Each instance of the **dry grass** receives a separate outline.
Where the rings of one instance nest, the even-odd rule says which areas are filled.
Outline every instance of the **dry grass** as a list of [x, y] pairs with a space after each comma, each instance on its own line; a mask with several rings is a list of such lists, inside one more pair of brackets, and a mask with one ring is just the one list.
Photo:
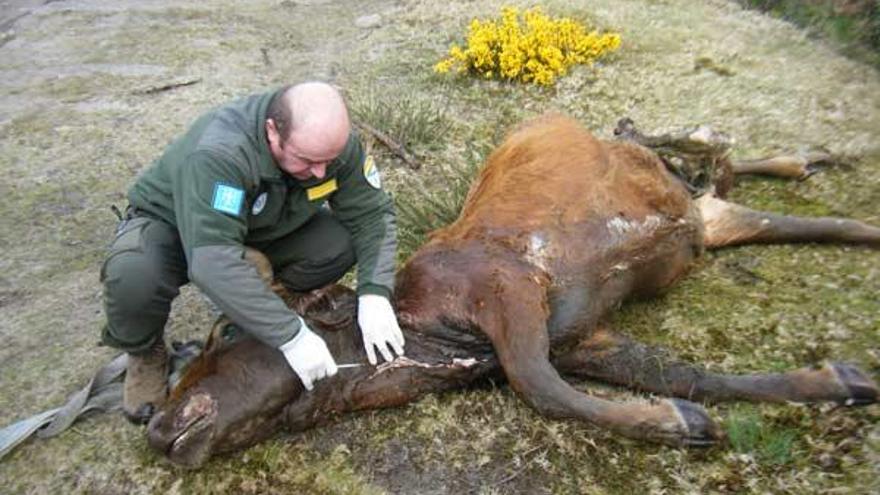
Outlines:
[[[880, 225], [880, 159], [875, 142], [880, 123], [880, 76], [875, 70], [842, 57], [794, 27], [723, 2], [602, 0], [576, 6], [562, 0], [543, 2], [546, 12], [575, 17], [622, 33], [624, 44], [611, 60], [592, 69], [578, 68], [552, 90], [435, 76], [430, 69], [473, 16], [494, 16], [502, 1], [395, 2], [376, 0], [348, 4], [301, 0], [281, 2], [125, 2], [86, 2], [51, 2], [15, 24], [14, 39], [0, 47], [0, 231], [0, 338], [0, 425], [59, 403], [113, 352], [95, 346], [102, 317], [97, 272], [113, 226], [109, 203], [121, 204], [126, 186], [198, 112], [238, 94], [309, 77], [329, 78], [356, 96], [372, 93], [388, 107], [403, 95], [414, 110], [442, 104], [442, 120], [434, 121], [430, 110], [416, 121], [440, 123], [443, 133], [421, 132], [410, 144], [425, 166], [415, 173], [386, 156], [383, 181], [400, 202], [425, 215], [437, 207], [424, 199], [448, 191], [453, 195], [435, 200], [454, 210], [456, 189], [447, 184], [455, 169], [475, 164], [518, 121], [554, 108], [573, 115], [598, 133], [606, 136], [618, 118], [628, 115], [648, 131], [706, 122], [735, 135], [741, 157], [822, 144], [836, 152], [868, 156], [856, 168], [832, 170], [801, 183], [747, 180], [735, 194], [738, 201], [773, 210], [850, 215]], [[0, 492], [170, 493], [626, 493], [826, 493], [871, 493], [880, 490], [880, 410], [875, 406], [856, 411], [819, 406], [712, 406], [709, 412], [735, 432], [732, 446], [693, 451], [637, 444], [582, 424], [544, 420], [501, 385], [428, 397], [407, 407], [341, 419], [329, 427], [267, 442], [245, 452], [213, 459], [203, 471], [185, 472], [167, 465], [146, 448], [142, 431], [113, 416], [95, 417], [54, 440], [28, 443], [0, 464]], [[707, 256], [692, 276], [661, 299], [627, 306], [615, 319], [614, 326], [717, 369], [741, 371], [789, 367], [828, 357], [857, 362], [877, 376], [880, 366], [880, 253], [856, 248], [781, 245], [727, 250]], [[199, 295], [189, 289], [175, 306], [171, 335], [179, 339], [202, 337], [212, 316]], [[421, 220], [411, 214], [405, 222], [411, 245], [443, 216]], [[199, 77], [200, 84], [152, 96], [133, 94], [146, 88]], [[354, 28], [354, 18], [373, 12], [383, 14], [383, 25], [370, 31]], [[608, 397], [629, 398], [626, 392], [584, 382], [579, 388]]]

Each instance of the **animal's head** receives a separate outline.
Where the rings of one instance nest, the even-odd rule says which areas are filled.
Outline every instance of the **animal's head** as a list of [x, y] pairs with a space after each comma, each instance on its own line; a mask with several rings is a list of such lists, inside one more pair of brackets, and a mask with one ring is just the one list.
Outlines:
[[280, 352], [249, 337], [243, 336], [228, 320], [223, 319], [216, 325], [204, 354], [189, 367], [165, 404], [153, 417], [148, 427], [149, 444], [176, 464], [197, 468], [213, 453], [238, 449], [254, 443], [275, 432], [280, 424], [285, 406], [302, 393], [302, 385], [288, 365]]
[[728, 135], [705, 126], [701, 126], [659, 136], [648, 136], [637, 130], [632, 119], [624, 118], [619, 121], [614, 131], [615, 136], [621, 139], [635, 142], [650, 149], [656, 153], [669, 171], [679, 178], [695, 198], [711, 190], [720, 197], [724, 197], [733, 184], [733, 171], [729, 159], [734, 140]]
[[[214, 326], [203, 354], [188, 367], [166, 403], [153, 417], [148, 427], [149, 444], [176, 464], [188, 467], [199, 467], [213, 454], [241, 449], [269, 437], [284, 426], [286, 407], [303, 394], [304, 387], [284, 358], [281, 352], [246, 335], [225, 318], [221, 318]], [[353, 331], [342, 332], [334, 331], [354, 325], [354, 297], [350, 290], [342, 288], [316, 298], [314, 292], [303, 297], [311, 298], [302, 309], [315, 331], [323, 334], [332, 352], [338, 352], [339, 340]], [[302, 297], [296, 303], [303, 306]]]

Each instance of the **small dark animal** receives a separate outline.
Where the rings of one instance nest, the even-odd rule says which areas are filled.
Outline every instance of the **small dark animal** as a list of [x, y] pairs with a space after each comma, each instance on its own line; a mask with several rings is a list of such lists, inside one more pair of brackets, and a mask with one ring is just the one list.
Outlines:
[[[242, 448], [269, 436], [282, 427], [297, 430], [309, 428], [339, 413], [404, 404], [428, 392], [450, 389], [503, 374], [513, 389], [535, 409], [550, 417], [579, 419], [633, 438], [678, 445], [710, 445], [724, 434], [695, 401], [737, 400], [795, 402], [833, 401], [852, 406], [877, 402], [878, 387], [854, 366], [838, 363], [775, 374], [725, 375], [663, 358], [663, 353], [614, 332], [603, 321], [615, 307], [628, 298], [652, 296], [680, 278], [704, 249], [738, 244], [812, 241], [857, 243], [880, 248], [880, 229], [852, 220], [829, 218], [806, 219], [758, 212], [725, 201], [718, 196], [738, 171], [801, 176], [811, 173], [806, 162], [778, 160], [736, 167], [727, 160], [724, 137], [703, 129], [677, 136], [646, 138], [625, 121], [618, 132], [626, 140], [599, 141], [569, 118], [548, 115], [514, 131], [492, 155], [471, 188], [458, 221], [432, 235], [399, 272], [394, 301], [406, 339], [406, 357], [374, 367], [367, 365], [354, 318], [354, 295], [340, 286], [290, 298], [290, 303], [311, 321], [339, 363], [365, 363], [322, 381], [308, 394], [278, 352], [234, 331], [228, 320], [217, 323], [204, 356], [194, 365], [149, 426], [149, 444], [177, 464], [198, 466], [214, 453]], [[589, 396], [570, 386], [560, 375], [592, 378], [677, 398], [654, 401], [615, 402]], [[674, 153], [670, 144], [682, 144]]]

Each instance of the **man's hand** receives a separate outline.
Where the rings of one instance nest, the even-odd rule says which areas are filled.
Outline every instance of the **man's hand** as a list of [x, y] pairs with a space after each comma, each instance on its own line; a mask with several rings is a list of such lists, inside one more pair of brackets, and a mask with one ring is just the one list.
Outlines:
[[370, 294], [366, 294], [359, 297], [358, 312], [358, 322], [361, 329], [365, 348], [369, 362], [374, 366], [377, 362], [374, 346], [378, 348], [386, 362], [391, 362], [394, 358], [392, 350], [399, 356], [403, 356], [404, 339], [395, 314], [388, 299], [382, 296]]
[[338, 370], [335, 361], [322, 338], [310, 330], [304, 320], [300, 319], [301, 325], [299, 332], [295, 337], [280, 347], [287, 361], [309, 391], [313, 389], [313, 382], [325, 377], [330, 377], [336, 374]]

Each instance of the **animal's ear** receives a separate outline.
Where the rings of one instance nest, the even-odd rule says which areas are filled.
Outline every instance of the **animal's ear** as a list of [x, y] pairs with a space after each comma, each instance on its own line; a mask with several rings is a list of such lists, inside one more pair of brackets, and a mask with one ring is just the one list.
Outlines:
[[209, 332], [207, 340], [205, 344], [204, 351], [205, 353], [214, 352], [215, 350], [216, 343], [220, 341], [219, 334], [221, 330], [229, 320], [224, 316], [220, 316], [215, 322], [210, 332]]
[[205, 346], [204, 354], [209, 354], [214, 353], [241, 339], [246, 334], [226, 316], [220, 316], [215, 322], [208, 336]]
[[308, 294], [307, 301], [303, 301], [302, 315], [319, 325], [323, 330], [336, 331], [349, 328], [354, 324], [357, 297], [355, 292], [347, 287], [338, 284], [319, 289]]
[[221, 316], [215, 322], [209, 334], [202, 353], [177, 373], [179, 377], [174, 378], [172, 389], [167, 403], [174, 403], [182, 397], [186, 391], [195, 385], [203, 378], [216, 372], [218, 352], [232, 343], [234, 339], [229, 337], [240, 338], [242, 333], [226, 316]]

